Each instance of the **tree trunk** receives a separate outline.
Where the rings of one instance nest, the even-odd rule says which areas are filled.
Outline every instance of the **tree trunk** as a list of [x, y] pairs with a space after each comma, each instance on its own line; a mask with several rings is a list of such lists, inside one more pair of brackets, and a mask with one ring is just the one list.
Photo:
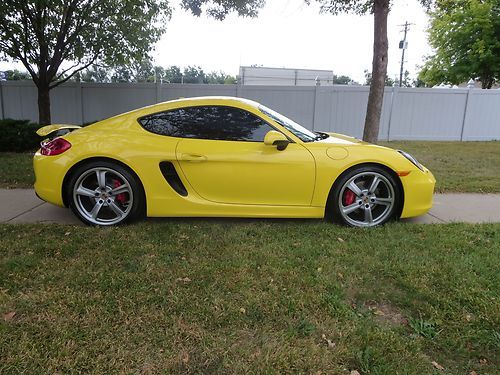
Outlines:
[[488, 75], [489, 76], [484, 76], [480, 78], [482, 86], [482, 89], [491, 89], [493, 85], [494, 81], [494, 79], [493, 77]]
[[372, 81], [370, 86], [363, 138], [363, 140], [372, 143], [377, 143], [383, 100], [384, 93], [385, 79], [387, 72], [388, 54], [387, 21], [389, 10], [389, 0], [374, 0], [374, 43], [373, 52], [372, 75]]
[[49, 85], [39, 82], [38, 89], [38, 99], [39, 121], [39, 125], [46, 125], [51, 124], [50, 102]]

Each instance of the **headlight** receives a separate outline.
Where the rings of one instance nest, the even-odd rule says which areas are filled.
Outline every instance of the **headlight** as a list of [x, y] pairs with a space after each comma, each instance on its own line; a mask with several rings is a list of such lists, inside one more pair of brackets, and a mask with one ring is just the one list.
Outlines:
[[411, 162], [422, 171], [424, 172], [425, 171], [423, 166], [418, 162], [416, 158], [404, 151], [400, 150], [398, 150], [398, 152]]

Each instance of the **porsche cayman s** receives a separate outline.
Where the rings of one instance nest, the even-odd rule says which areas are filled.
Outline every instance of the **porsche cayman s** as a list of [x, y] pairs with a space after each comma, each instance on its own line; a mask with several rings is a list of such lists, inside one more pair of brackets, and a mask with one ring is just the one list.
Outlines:
[[38, 134], [47, 138], [34, 156], [35, 190], [41, 199], [59, 206], [68, 207], [86, 224], [104, 226], [120, 224], [142, 217], [219, 217], [330, 218], [337, 223], [358, 227], [372, 227], [400, 217], [406, 218], [424, 214], [431, 208], [435, 180], [431, 172], [407, 153], [371, 144], [340, 134], [310, 131], [290, 119], [258, 103], [246, 99], [227, 97], [201, 97], [169, 101], [135, 110], [83, 127], [72, 125], [49, 125], [38, 130]]

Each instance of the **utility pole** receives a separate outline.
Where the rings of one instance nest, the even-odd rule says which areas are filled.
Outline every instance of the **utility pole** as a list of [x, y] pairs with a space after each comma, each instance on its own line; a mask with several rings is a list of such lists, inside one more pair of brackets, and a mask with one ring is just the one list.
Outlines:
[[402, 85], [404, 62], [405, 51], [407, 48], [408, 44], [406, 41], [407, 33], [409, 29], [410, 24], [406, 21], [404, 25], [400, 25], [400, 26], [404, 26], [404, 35], [403, 39], [399, 44], [399, 48], [402, 49], [402, 53], [400, 69], [399, 87], [403, 86]]

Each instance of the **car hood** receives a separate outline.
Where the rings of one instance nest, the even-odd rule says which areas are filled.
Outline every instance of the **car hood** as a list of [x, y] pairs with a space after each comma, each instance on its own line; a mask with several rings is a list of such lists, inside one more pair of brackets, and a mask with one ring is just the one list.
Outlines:
[[333, 144], [340, 145], [344, 145], [344, 146], [348, 145], [365, 144], [369, 144], [363, 141], [356, 138], [341, 134], [335, 133], [329, 133], [324, 132], [329, 135], [329, 137], [325, 139], [313, 142], [316, 144], [323, 144], [326, 146], [335, 145]]

